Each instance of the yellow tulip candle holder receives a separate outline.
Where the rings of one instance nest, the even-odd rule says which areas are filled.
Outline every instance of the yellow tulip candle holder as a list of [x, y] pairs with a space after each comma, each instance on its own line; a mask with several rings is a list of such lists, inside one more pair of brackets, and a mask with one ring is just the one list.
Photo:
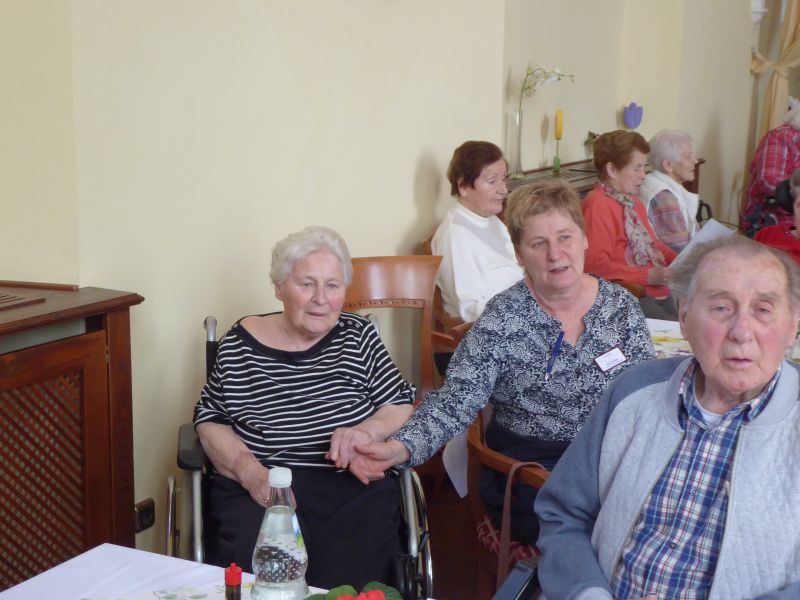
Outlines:
[[560, 173], [561, 162], [559, 154], [559, 144], [563, 134], [563, 111], [559, 109], [555, 114], [555, 120], [554, 135], [556, 142], [556, 150], [553, 162], [553, 175], [559, 175]]

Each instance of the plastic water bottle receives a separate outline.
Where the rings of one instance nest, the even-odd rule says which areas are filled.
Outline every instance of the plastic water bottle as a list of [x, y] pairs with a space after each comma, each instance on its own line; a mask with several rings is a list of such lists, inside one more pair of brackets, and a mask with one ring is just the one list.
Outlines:
[[253, 568], [256, 579], [251, 591], [251, 598], [258, 600], [301, 600], [310, 593], [305, 580], [308, 557], [295, 513], [291, 491], [292, 474], [289, 468], [275, 467], [269, 470], [270, 497], [253, 554]]

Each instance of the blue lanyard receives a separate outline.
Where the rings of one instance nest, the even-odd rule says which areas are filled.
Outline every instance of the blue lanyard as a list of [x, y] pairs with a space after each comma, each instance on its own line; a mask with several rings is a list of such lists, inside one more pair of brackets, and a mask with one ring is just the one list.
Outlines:
[[560, 352], [563, 340], [565, 335], [563, 329], [559, 334], [556, 340], [554, 348], [552, 352], [551, 357], [548, 363], [545, 376], [545, 381], [548, 381], [550, 375], [554, 367], [555, 362]]

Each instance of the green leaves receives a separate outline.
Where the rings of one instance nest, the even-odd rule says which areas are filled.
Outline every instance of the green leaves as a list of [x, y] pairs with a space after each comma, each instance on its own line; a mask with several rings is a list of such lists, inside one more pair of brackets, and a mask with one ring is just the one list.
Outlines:
[[379, 596], [379, 594], [368, 594], [374, 590], [382, 592], [386, 600], [403, 600], [400, 594], [396, 588], [374, 581], [366, 584], [362, 589], [360, 595], [351, 585], [343, 585], [332, 589], [326, 593], [319, 593], [308, 596], [305, 600], [338, 600], [343, 597], [348, 600], [351, 598], [367, 598], [370, 600]]
[[549, 70], [534, 63], [529, 63], [527, 67], [520, 92], [518, 110], [521, 110], [523, 97], [529, 97], [535, 94], [537, 87], [555, 81], [560, 81], [565, 78], [574, 81], [574, 75], [564, 73], [559, 67]]
[[385, 600], [403, 600], [398, 590], [390, 586], [377, 582], [368, 582], [364, 587], [361, 592], [367, 592], [373, 590], [378, 590], [383, 591], [385, 596]]

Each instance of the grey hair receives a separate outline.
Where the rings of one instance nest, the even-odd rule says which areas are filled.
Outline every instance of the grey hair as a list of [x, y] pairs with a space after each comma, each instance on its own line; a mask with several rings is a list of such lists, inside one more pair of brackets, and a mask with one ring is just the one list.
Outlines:
[[272, 251], [272, 259], [270, 271], [271, 281], [275, 284], [283, 283], [289, 275], [296, 264], [315, 252], [322, 251], [329, 251], [339, 259], [343, 269], [345, 286], [349, 286], [352, 280], [352, 261], [346, 244], [342, 237], [334, 230], [324, 226], [309, 226], [299, 232], [293, 233], [276, 243]]
[[800, 103], [796, 103], [788, 110], [784, 117], [783, 122], [791, 125], [796, 128], [800, 128]]
[[676, 162], [680, 159], [681, 151], [681, 147], [684, 143], [693, 144], [691, 136], [687, 133], [675, 130], [663, 129], [654, 134], [649, 141], [651, 149], [649, 155], [649, 162], [656, 171], [664, 172], [663, 161], [668, 160], [672, 162]]
[[735, 234], [704, 243], [699, 243], [676, 267], [672, 268], [668, 285], [670, 290], [680, 304], [690, 301], [697, 285], [697, 276], [704, 261], [710, 254], [718, 250], [725, 250], [746, 259], [751, 259], [761, 256], [774, 256], [783, 268], [787, 279], [787, 293], [792, 310], [796, 313], [800, 312], [800, 268], [794, 260], [785, 253], [738, 234]]

